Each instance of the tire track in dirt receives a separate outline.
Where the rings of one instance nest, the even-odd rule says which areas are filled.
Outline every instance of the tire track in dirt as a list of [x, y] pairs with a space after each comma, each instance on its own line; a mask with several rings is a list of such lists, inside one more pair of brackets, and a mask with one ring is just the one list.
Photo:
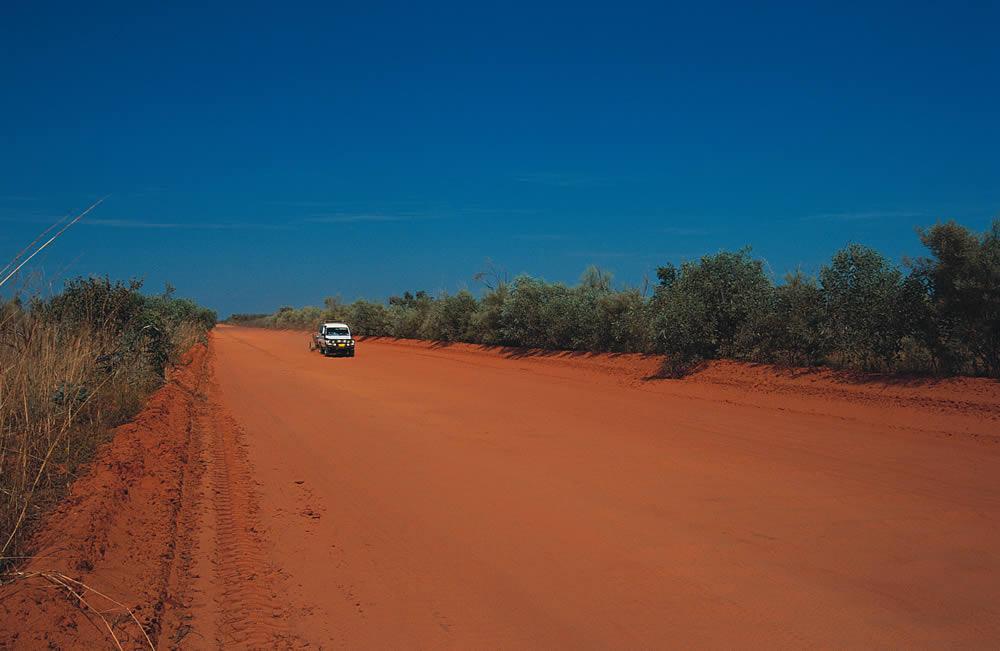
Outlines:
[[252, 468], [247, 458], [242, 432], [231, 416], [218, 404], [214, 382], [209, 374], [204, 399], [197, 402], [192, 422], [193, 453], [201, 480], [200, 492], [190, 500], [191, 511], [186, 530], [188, 554], [189, 561], [175, 580], [176, 601], [182, 610], [172, 617], [175, 628], [170, 637], [173, 648], [202, 648], [207, 645], [219, 648], [290, 648], [298, 645], [288, 629], [288, 608], [279, 598], [280, 573], [270, 561], [266, 547], [267, 535], [260, 519]]
[[207, 413], [199, 416], [199, 425], [211, 442], [211, 460], [209, 466], [212, 505], [215, 523], [215, 548], [214, 561], [216, 578], [220, 584], [216, 601], [218, 608], [219, 642], [225, 645], [235, 643], [254, 648], [268, 648], [283, 640], [287, 642], [287, 613], [279, 604], [274, 585], [275, 574], [263, 549], [257, 504], [252, 491], [253, 481], [249, 472], [245, 453], [238, 439], [236, 424], [215, 406], [208, 406]]
[[[213, 373], [214, 347], [197, 346], [183, 363], [171, 369], [170, 378], [132, 422], [121, 427], [37, 533], [33, 547], [36, 557], [10, 576], [25, 578], [0, 584], [0, 648], [139, 648], [178, 649], [231, 648], [261, 649], [298, 647], [303, 644], [289, 633], [289, 608], [280, 598], [282, 576], [269, 559], [267, 530], [260, 519], [253, 469], [245, 450], [242, 431], [219, 401]], [[44, 579], [48, 574], [70, 585], [85, 587], [86, 604]]]

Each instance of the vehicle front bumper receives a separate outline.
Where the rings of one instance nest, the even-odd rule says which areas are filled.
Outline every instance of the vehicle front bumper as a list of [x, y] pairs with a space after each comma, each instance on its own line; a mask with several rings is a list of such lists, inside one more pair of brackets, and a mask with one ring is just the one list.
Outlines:
[[338, 343], [324, 343], [321, 347], [323, 353], [330, 356], [347, 356], [353, 354], [355, 347], [354, 343], [346, 343], [342, 344]]

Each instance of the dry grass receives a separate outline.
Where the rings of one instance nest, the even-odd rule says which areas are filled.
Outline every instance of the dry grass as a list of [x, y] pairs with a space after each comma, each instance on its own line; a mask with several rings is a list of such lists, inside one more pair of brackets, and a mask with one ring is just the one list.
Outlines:
[[180, 363], [182, 355], [199, 343], [205, 343], [207, 340], [207, 332], [203, 324], [186, 321], [177, 325], [171, 333], [170, 338], [172, 354], [169, 360], [170, 364], [175, 365]]
[[[42, 579], [65, 592], [66, 596], [89, 615], [98, 619], [107, 631], [116, 648], [125, 651], [122, 642], [116, 634], [114, 625], [107, 617], [125, 614], [140, 632], [145, 646], [155, 651], [155, 646], [148, 634], [132, 610], [120, 602], [82, 582], [56, 571], [39, 571], [35, 572], [14, 572], [10, 574], [11, 581], [23, 580]], [[95, 597], [104, 603], [94, 604]], [[99, 607], [105, 604], [109, 607]]]
[[[147, 395], [160, 383], [163, 366], [192, 345], [214, 322], [214, 314], [165, 294], [155, 304], [159, 312], [142, 324], [135, 323], [143, 318], [137, 283], [128, 287], [84, 281], [76, 284], [73, 295], [61, 308], [75, 318], [47, 318], [42, 304], [25, 307], [19, 302], [0, 299], [0, 568], [22, 550], [32, 524], [55, 500], [112, 429], [138, 411]], [[81, 213], [58, 221], [40, 234], [0, 270], [0, 288], [10, 282], [29, 261], [105, 200], [101, 198]], [[149, 337], [160, 338], [158, 350], [147, 346]]]
[[[150, 393], [162, 382], [165, 365], [178, 362], [181, 353], [203, 339], [214, 324], [216, 314], [185, 300], [172, 298], [172, 288], [159, 297], [145, 297], [139, 293], [141, 283], [113, 284], [107, 279], [77, 279], [68, 283], [63, 293], [44, 301], [32, 299], [27, 305], [0, 297], [0, 577], [3, 581], [42, 580], [60, 590], [92, 619], [102, 622], [116, 648], [124, 649], [115, 628], [143, 647], [156, 648], [132, 609], [74, 578], [55, 571], [17, 571], [15, 566], [31, 557], [25, 556], [33, 526], [57, 500], [114, 429], [137, 413]], [[0, 288], [10, 281], [31, 259], [99, 204], [100, 200], [78, 216], [58, 221], [17, 254], [0, 272]], [[120, 625], [123, 618], [127, 627], [136, 626], [142, 638], [131, 636]]]
[[157, 376], [140, 357], [111, 365], [104, 361], [115, 349], [116, 343], [95, 332], [72, 332], [49, 323], [8, 303], [0, 312], [0, 535], [0, 556], [14, 556], [21, 548], [30, 524], [59, 496], [67, 483], [72, 480], [81, 464], [89, 460], [110, 429], [136, 412], [147, 394], [158, 382]]

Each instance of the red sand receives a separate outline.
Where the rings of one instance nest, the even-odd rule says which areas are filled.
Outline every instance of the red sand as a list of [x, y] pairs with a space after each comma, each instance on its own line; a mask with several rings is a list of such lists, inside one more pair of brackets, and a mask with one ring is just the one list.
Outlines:
[[[183, 369], [134, 424], [122, 429], [37, 538], [39, 558], [24, 569], [59, 569], [133, 607], [160, 648], [265, 647], [789, 647], [998, 647], [1000, 641], [1000, 384], [985, 380], [848, 382], [833, 372], [796, 373], [722, 362], [682, 381], [652, 379], [658, 361], [640, 356], [537, 355], [386, 340], [362, 341], [355, 359], [328, 359], [307, 351], [307, 334], [219, 327], [210, 364]], [[0, 590], [0, 643], [32, 649], [46, 640], [65, 647], [108, 644], [109, 638], [57, 591], [37, 579]], [[137, 628], [125, 620], [115, 630], [135, 649]]]

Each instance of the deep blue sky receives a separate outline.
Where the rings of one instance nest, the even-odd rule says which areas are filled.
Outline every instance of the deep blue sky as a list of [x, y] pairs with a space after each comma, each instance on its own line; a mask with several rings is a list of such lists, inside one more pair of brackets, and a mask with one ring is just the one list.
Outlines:
[[620, 282], [637, 283], [661, 264], [750, 243], [778, 276], [799, 265], [812, 272], [848, 240], [873, 245], [895, 259], [921, 252], [913, 227], [949, 217], [981, 230], [1000, 209], [1000, 3], [789, 3], [750, 8], [751, 2], [627, 5], [353, 3], [146, 7], [138, 5], [4, 3], [0, 13], [0, 258], [7, 260], [52, 220], [109, 193], [111, 198], [31, 265], [43, 280], [90, 273], [146, 278], [150, 290], [172, 281], [180, 291], [226, 313], [320, 302], [325, 295], [378, 298], [407, 289], [450, 290], [473, 286], [471, 275], [489, 258], [508, 270], [572, 282], [589, 262], [608, 267]]

